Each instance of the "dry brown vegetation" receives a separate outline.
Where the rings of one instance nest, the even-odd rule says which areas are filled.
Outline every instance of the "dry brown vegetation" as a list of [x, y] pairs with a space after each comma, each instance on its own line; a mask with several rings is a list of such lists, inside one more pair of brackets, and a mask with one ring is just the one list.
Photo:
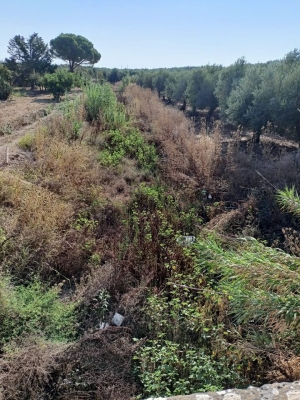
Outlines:
[[[162, 106], [157, 94], [134, 85], [129, 85], [126, 89], [124, 95], [124, 102], [129, 113], [138, 127], [145, 132], [150, 141], [154, 141], [161, 156], [160, 161], [160, 167], [166, 181], [172, 183], [174, 190], [174, 195], [195, 202], [203, 199], [203, 190], [212, 195], [212, 201], [208, 202], [207, 215], [208, 220], [224, 211], [238, 210], [242, 218], [238, 225], [248, 223], [255, 217], [248, 214], [249, 208], [245, 207], [244, 203], [250, 197], [256, 205], [252, 210], [260, 208], [259, 215], [256, 221], [264, 233], [268, 234], [271, 229], [278, 230], [280, 225], [288, 223], [283, 215], [278, 212], [278, 207], [271, 198], [275, 188], [279, 189], [299, 182], [299, 164], [295, 144], [271, 135], [268, 131], [261, 137], [261, 144], [258, 148], [251, 140], [251, 136], [243, 134], [240, 130], [224, 135], [222, 125], [216, 121], [209, 135], [202, 131], [195, 135], [192, 121], [188, 120], [183, 113], [171, 107]], [[230, 215], [224, 214], [221, 218], [230, 219]], [[236, 226], [236, 222], [233, 222], [226, 226]], [[218, 202], [216, 208], [210, 203]], [[231, 214], [235, 220], [237, 214]]]
[[187, 119], [183, 113], [170, 107], [163, 106], [157, 95], [150, 90], [146, 90], [134, 85], [129, 85], [126, 89], [123, 95], [125, 104], [128, 111], [137, 127], [147, 134], [150, 140], [154, 142], [161, 156], [161, 161], [160, 165], [166, 180], [171, 180], [177, 188], [181, 188], [185, 191], [190, 191], [195, 194], [201, 187], [211, 191], [220, 184], [218, 172], [225, 166], [222, 163], [222, 147], [220, 137], [220, 132], [217, 127], [211, 136], [203, 135], [202, 131], [200, 135], [195, 135], [195, 131], [193, 122]]
[[0, 361], [0, 380], [2, 388], [0, 395], [4, 399], [10, 400], [39, 399], [81, 400], [86, 399], [113, 400], [117, 399], [127, 400], [134, 395], [136, 388], [131, 376], [131, 359], [138, 345], [133, 344], [128, 328], [112, 328], [85, 335], [76, 343], [67, 345], [50, 343], [38, 338], [26, 338], [19, 344], [15, 342], [10, 350]]
[[[245, 146], [238, 132], [234, 132], [229, 139], [224, 137], [221, 126], [217, 121], [209, 134], [195, 131], [194, 123], [178, 110], [163, 105], [155, 93], [130, 84], [121, 96], [127, 112], [126, 131], [130, 124], [141, 131], [146, 141], [154, 145], [159, 156], [157, 169], [150, 171], [139, 167], [135, 159], [125, 156], [118, 165], [103, 167], [99, 161], [99, 150], [105, 141], [102, 124], [86, 122], [83, 103], [76, 117], [83, 127], [79, 136], [75, 138], [72, 120], [61, 113], [50, 118], [33, 134], [24, 137], [19, 144], [31, 154], [26, 162], [3, 168], [0, 174], [0, 207], [1, 235], [0, 249], [1, 271], [9, 271], [17, 282], [30, 282], [37, 277], [48, 284], [59, 284], [62, 288], [61, 296], [71, 300], [78, 305], [77, 341], [66, 344], [57, 344], [30, 336], [11, 343], [0, 360], [0, 382], [5, 400], [30, 399], [130, 399], [139, 389], [132, 375], [132, 358], [138, 346], [132, 342], [133, 337], [143, 338], [150, 332], [149, 323], [144, 312], [149, 294], [160, 296], [165, 291], [171, 300], [172, 293], [167, 283], [174, 270], [178, 275], [191, 271], [194, 259], [176, 239], [176, 235], [189, 234], [195, 235], [205, 230], [217, 232], [227, 240], [236, 234], [266, 238], [274, 245], [283, 247], [291, 253], [299, 254], [299, 233], [296, 223], [288, 216], [281, 213], [274, 199], [274, 189], [299, 181], [299, 165], [294, 153], [287, 151], [279, 151], [280, 144], [267, 141], [258, 149], [249, 141]], [[265, 363], [255, 372], [255, 358], [261, 350], [252, 348], [254, 361], [251, 365], [251, 371], [243, 370], [245, 381], [249, 382], [259, 372], [265, 373], [261, 380], [272, 377], [298, 376], [296, 367], [289, 372], [298, 359], [292, 354], [287, 362], [278, 349], [278, 357], [265, 356]], [[210, 303], [203, 300], [204, 313], [213, 324], [215, 311], [217, 322], [228, 322], [225, 300], [216, 305], [213, 298]], [[99, 323], [110, 318], [117, 311], [125, 316], [124, 327], [110, 327], [99, 331]], [[242, 342], [240, 354], [246, 354], [247, 344], [246, 340]], [[207, 280], [202, 276], [199, 280], [202, 292]], [[101, 295], [107, 295], [107, 308], [102, 303]], [[236, 340], [241, 329], [237, 328], [231, 339]], [[269, 375], [261, 370], [267, 366], [271, 368]], [[191, 282], [189, 289], [197, 283]]]

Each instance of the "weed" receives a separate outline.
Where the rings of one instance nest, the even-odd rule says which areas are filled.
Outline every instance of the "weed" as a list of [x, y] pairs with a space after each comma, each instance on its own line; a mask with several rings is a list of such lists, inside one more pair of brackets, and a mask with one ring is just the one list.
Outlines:
[[86, 87], [84, 91], [85, 101], [86, 114], [89, 121], [97, 121], [101, 130], [116, 130], [126, 125], [127, 121], [126, 113], [122, 104], [118, 103], [117, 99], [111, 88], [109, 84], [93, 84]]
[[226, 360], [222, 363], [215, 361], [200, 348], [194, 348], [186, 344], [181, 344], [166, 340], [163, 337], [159, 340], [152, 340], [142, 347], [134, 358], [138, 363], [136, 368], [136, 372], [143, 385], [144, 395], [157, 396], [174, 396], [183, 394], [196, 392], [215, 391], [222, 388], [226, 384], [234, 384], [238, 374], [226, 367]]
[[27, 95], [27, 93], [26, 88], [17, 88], [13, 90], [13, 96], [18, 97], [26, 97]]
[[79, 138], [81, 133], [85, 116], [84, 107], [82, 98], [78, 96], [73, 101], [67, 97], [61, 106], [62, 111], [64, 119], [63, 120], [65, 123], [65, 134], [67, 138], [71, 140], [75, 140]]
[[5, 124], [7, 125], [0, 126], [0, 136], [10, 135], [12, 132], [12, 126], [9, 124]]
[[155, 169], [158, 159], [154, 146], [146, 142], [139, 131], [133, 129], [123, 133], [119, 130], [109, 131], [104, 135], [104, 150], [100, 152], [99, 159], [103, 166], [117, 166], [125, 156], [137, 160], [138, 166], [150, 171]]
[[34, 136], [32, 133], [28, 133], [21, 137], [21, 138], [18, 143], [18, 144], [22, 149], [32, 151], [34, 147]]
[[7, 278], [2, 277], [0, 290], [2, 302], [1, 309], [1, 345], [14, 338], [18, 337], [24, 333], [31, 334], [40, 331], [46, 338], [54, 340], [65, 341], [74, 338], [75, 334], [75, 310], [76, 304], [72, 303], [62, 302], [59, 298], [59, 287], [48, 289], [44, 287], [38, 280], [27, 286], [12, 286]]

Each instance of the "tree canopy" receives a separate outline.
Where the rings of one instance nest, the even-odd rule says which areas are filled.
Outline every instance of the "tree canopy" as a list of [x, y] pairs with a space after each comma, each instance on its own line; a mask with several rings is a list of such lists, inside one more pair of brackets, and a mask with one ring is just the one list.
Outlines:
[[9, 58], [5, 60], [6, 64], [9, 68], [12, 71], [16, 74], [18, 79], [22, 81], [28, 79], [29, 75], [34, 72], [42, 74], [51, 70], [52, 66], [51, 67], [52, 56], [47, 44], [43, 40], [37, 33], [33, 33], [27, 40], [22, 35], [17, 35], [9, 40], [8, 48]]
[[61, 59], [69, 64], [69, 68], [71, 72], [74, 72], [75, 68], [83, 64], [93, 65], [99, 61], [102, 55], [95, 49], [93, 45], [89, 40], [82, 36], [73, 34], [65, 34], [63, 33], [50, 41], [51, 51], [54, 56]]

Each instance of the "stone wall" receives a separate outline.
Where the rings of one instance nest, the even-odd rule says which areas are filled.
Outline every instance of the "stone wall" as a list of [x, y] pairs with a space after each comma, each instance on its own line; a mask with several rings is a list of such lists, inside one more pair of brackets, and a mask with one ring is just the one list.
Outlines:
[[300, 380], [292, 383], [281, 383], [267, 384], [259, 388], [253, 387], [251, 386], [246, 389], [242, 390], [238, 389], [232, 389], [224, 390], [216, 392], [202, 393], [183, 396], [152, 398], [146, 400], [300, 400]]

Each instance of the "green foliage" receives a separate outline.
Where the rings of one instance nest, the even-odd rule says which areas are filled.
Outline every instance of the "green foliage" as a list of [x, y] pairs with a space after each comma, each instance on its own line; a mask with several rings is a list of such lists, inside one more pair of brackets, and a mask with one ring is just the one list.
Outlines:
[[62, 102], [61, 108], [64, 118], [65, 126], [64, 128], [67, 138], [71, 140], [77, 140], [80, 136], [83, 124], [84, 114], [84, 108], [83, 101], [82, 97], [77, 96], [74, 100], [67, 97], [63, 103]]
[[0, 76], [0, 100], [3, 101], [7, 100], [10, 96], [12, 94], [13, 88], [9, 82], [5, 80]]
[[191, 106], [194, 110], [199, 109], [203, 109], [208, 108], [213, 111], [218, 105], [218, 102], [214, 92], [217, 77], [218, 77], [217, 71], [206, 69], [197, 69], [192, 72], [187, 87], [187, 93], [188, 101]]
[[116, 130], [125, 127], [127, 123], [127, 119], [125, 110], [123, 105], [119, 103], [109, 84], [91, 84], [84, 89], [86, 117], [89, 121], [97, 121], [100, 125], [101, 130], [107, 129], [108, 130]]
[[[229, 308], [227, 312], [233, 317], [233, 321], [238, 324], [256, 324], [262, 332], [270, 330], [275, 317], [277, 321], [285, 321], [289, 327], [290, 332], [296, 329], [300, 317], [299, 308], [300, 304], [299, 291], [299, 273], [300, 263], [298, 257], [293, 257], [277, 249], [268, 248], [253, 239], [238, 242], [236, 247], [224, 249], [215, 241], [211, 240], [198, 243], [195, 248], [201, 255], [201, 260], [198, 264], [199, 272], [205, 273], [210, 288], [224, 294], [229, 299]], [[276, 339], [280, 341], [280, 334]]]
[[50, 41], [51, 51], [54, 56], [63, 60], [69, 63], [70, 72], [74, 72], [75, 68], [83, 64], [94, 64], [98, 62], [101, 57], [100, 53], [96, 50], [91, 42], [84, 37], [79, 35], [71, 34], [61, 34]]
[[54, 100], [59, 101], [64, 94], [69, 91], [70, 91], [74, 83], [74, 75], [63, 69], [58, 69], [55, 73], [51, 74], [45, 74], [44, 77], [44, 86], [47, 87], [48, 91], [53, 94]]
[[27, 93], [26, 88], [15, 88], [13, 91], [13, 96], [16, 97], [26, 97], [27, 95]]
[[37, 85], [42, 82], [42, 78], [41, 74], [40, 74], [35, 71], [34, 71], [29, 75], [28, 80], [32, 88], [34, 89], [36, 85]]
[[[183, 249], [186, 259], [183, 271], [175, 258], [165, 261], [165, 267], [168, 271], [167, 284], [159, 293], [154, 292], [149, 295], [144, 311], [148, 325], [148, 335], [152, 339], [140, 352], [137, 357], [137, 370], [146, 395], [167, 395], [184, 394], [200, 390], [207, 390], [206, 385], [221, 387], [244, 385], [251, 372], [253, 381], [260, 382], [260, 377], [266, 367], [263, 354], [271, 349], [288, 348], [297, 352], [299, 348], [300, 294], [299, 278], [300, 264], [298, 257], [293, 257], [277, 249], [269, 248], [251, 238], [222, 243], [217, 237], [208, 236], [200, 239], [193, 245]], [[259, 351], [244, 352], [243, 347], [238, 344], [244, 340]], [[196, 362], [201, 359], [201, 368]], [[190, 363], [184, 363], [188, 357]]]
[[12, 74], [10, 70], [3, 64], [0, 63], [0, 101], [4, 101], [8, 99], [12, 93], [13, 89], [12, 84], [11, 86], [12, 78]]
[[0, 63], [0, 79], [4, 79], [3, 80], [8, 82], [11, 83], [13, 77], [11, 72], [5, 65]]
[[[53, 66], [51, 65], [52, 57], [48, 45], [44, 43], [43, 39], [36, 33], [32, 33], [27, 40], [23, 36], [17, 35], [10, 39], [8, 47], [8, 53], [10, 54], [10, 58], [5, 60], [7, 65], [10, 70], [14, 71], [19, 82], [25, 83], [29, 78], [32, 73], [37, 73], [42, 74], [53, 71]], [[31, 79], [31, 88], [34, 89], [32, 81]]]
[[277, 200], [282, 209], [294, 215], [299, 218], [300, 216], [300, 200], [299, 195], [296, 190], [294, 186], [290, 187], [292, 188], [287, 188], [287, 187], [283, 190], [278, 190], [277, 195]]
[[17, 337], [24, 333], [33, 333], [40, 332], [47, 338], [53, 340], [66, 341], [74, 338], [75, 332], [75, 319], [76, 315], [75, 310], [76, 305], [59, 299], [59, 287], [48, 288], [44, 287], [38, 280], [28, 286], [13, 286], [10, 282], [8, 278], [2, 277], [0, 287], [0, 296], [1, 300], [0, 313], [0, 329], [1, 345], [12, 339]]
[[22, 149], [27, 150], [33, 150], [34, 144], [34, 136], [32, 133], [28, 133], [21, 137], [18, 143], [18, 144]]
[[116, 166], [125, 156], [137, 160], [139, 168], [144, 168], [151, 171], [151, 170], [155, 169], [158, 159], [154, 146], [146, 142], [141, 133], [137, 130], [132, 128], [132, 129], [125, 131], [124, 133], [119, 130], [111, 130], [105, 133], [105, 141], [104, 148], [100, 154], [99, 159], [103, 166]]
[[220, 73], [218, 79], [215, 89], [215, 94], [218, 100], [221, 110], [222, 115], [224, 116], [226, 115], [227, 103], [228, 98], [232, 90], [237, 87], [240, 80], [245, 74], [246, 66], [246, 62], [244, 58], [240, 58], [232, 65], [227, 68], [223, 69]]
[[184, 343], [180, 344], [162, 338], [159, 340], [154, 340], [150, 341], [140, 349], [135, 358], [137, 362], [136, 372], [143, 386], [144, 391], [144, 395], [157, 396], [168, 396], [183, 395], [188, 393], [210, 391], [215, 391], [222, 388], [225, 382], [233, 382], [237, 375], [226, 366], [226, 359], [222, 362], [213, 360], [213, 358], [206, 354], [204, 350], [200, 348], [190, 346]]

